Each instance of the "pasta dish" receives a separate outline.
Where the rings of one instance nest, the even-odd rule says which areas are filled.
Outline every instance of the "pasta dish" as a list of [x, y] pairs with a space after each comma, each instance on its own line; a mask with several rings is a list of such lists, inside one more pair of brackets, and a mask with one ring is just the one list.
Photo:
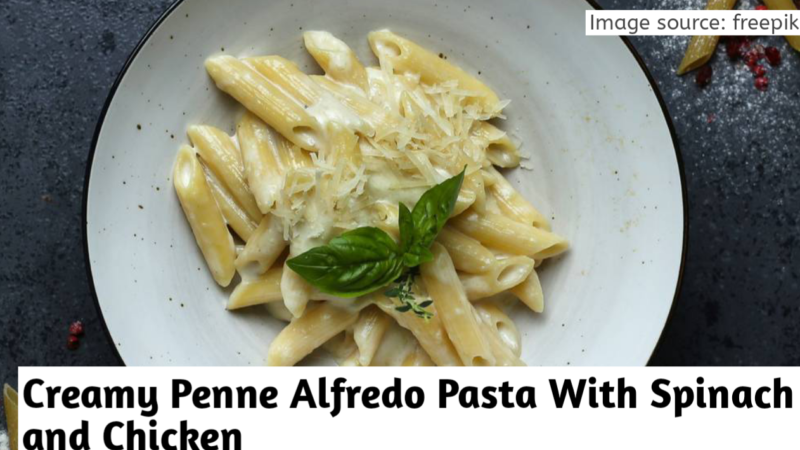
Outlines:
[[498, 298], [512, 296], [539, 314], [544, 306], [537, 270], [542, 261], [566, 251], [568, 241], [553, 233], [547, 219], [518, 192], [499, 170], [520, 166], [520, 151], [505, 132], [495, 126], [508, 102], [500, 99], [492, 89], [445, 58], [387, 30], [371, 32], [367, 38], [379, 64], [366, 68], [347, 44], [325, 31], [304, 32], [304, 45], [326, 75], [306, 75], [292, 62], [279, 56], [246, 57], [211, 56], [205, 66], [217, 87], [245, 107], [233, 136], [210, 125], [192, 125], [187, 131], [192, 144], [180, 147], [172, 176], [180, 203], [213, 279], [223, 288], [237, 281], [226, 304], [229, 311], [263, 304], [273, 316], [288, 323], [268, 347], [265, 361], [270, 365], [294, 365], [320, 347], [330, 352], [340, 365], [522, 365], [519, 333]]

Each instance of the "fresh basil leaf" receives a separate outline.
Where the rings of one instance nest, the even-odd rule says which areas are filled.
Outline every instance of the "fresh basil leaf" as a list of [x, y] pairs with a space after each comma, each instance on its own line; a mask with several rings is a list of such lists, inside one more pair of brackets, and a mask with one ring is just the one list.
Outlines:
[[[408, 267], [413, 267], [432, 260], [433, 256], [429, 249], [452, 213], [462, 186], [466, 168], [459, 174], [435, 186], [424, 193], [415, 206], [411, 214], [411, 218], [413, 225], [413, 237], [411, 245], [404, 245], [405, 253], [404, 259]], [[403, 205], [401, 205], [400, 214], [400, 222], [401, 236], [403, 236]]]
[[405, 254], [411, 249], [415, 242], [415, 233], [414, 224], [411, 212], [406, 205], [401, 202], [399, 205], [399, 212], [398, 223], [400, 235], [400, 249], [401, 253]]
[[346, 298], [361, 296], [374, 291], [397, 279], [404, 271], [403, 259], [395, 242], [386, 232], [374, 227], [363, 227], [345, 233], [331, 240], [327, 245], [314, 248], [287, 261], [287, 265], [303, 278], [322, 292]]

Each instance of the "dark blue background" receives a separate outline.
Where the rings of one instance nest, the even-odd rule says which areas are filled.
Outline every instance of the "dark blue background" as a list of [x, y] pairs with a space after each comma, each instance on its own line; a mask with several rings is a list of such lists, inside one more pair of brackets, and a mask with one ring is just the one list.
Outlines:
[[[0, 380], [15, 384], [18, 365], [114, 365], [118, 361], [95, 310], [86, 276], [81, 227], [81, 214], [85, 167], [95, 126], [113, 82], [136, 43], [171, 2], [163, 0], [99, 1], [91, 0], [0, 0]], [[643, 37], [632, 40], [663, 91], [678, 134], [685, 165], [689, 195], [690, 241], [683, 286], [674, 315], [651, 362], [657, 365], [800, 365], [800, 296], [797, 242], [800, 213], [800, 113], [800, 54], [789, 51], [782, 38], [760, 38], [759, 42], [780, 47], [785, 62], [773, 72], [771, 88], [763, 94], [752, 88], [752, 77], [738, 64], [718, 55], [712, 63], [717, 74], [708, 89], [697, 89], [691, 77], [679, 78], [673, 73], [685, 47], [684, 39]], [[605, 8], [699, 7], [701, 0], [649, 1], [600, 1]], [[88, 329], [78, 351], [68, 351], [65, 346], [69, 322], [82, 319]]]

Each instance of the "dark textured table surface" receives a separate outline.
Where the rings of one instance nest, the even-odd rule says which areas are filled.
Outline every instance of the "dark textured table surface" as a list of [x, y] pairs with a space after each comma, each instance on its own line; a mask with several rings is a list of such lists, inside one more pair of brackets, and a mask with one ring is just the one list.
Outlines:
[[[112, 1], [108, 0], [1, 0], [0, 5], [0, 279], [0, 379], [15, 385], [18, 365], [113, 365], [119, 362], [95, 310], [86, 275], [81, 228], [81, 215], [85, 168], [95, 126], [114, 80], [134, 46], [170, 2], [165, 0]], [[745, 66], [718, 54], [712, 62], [715, 72], [712, 84], [701, 90], [690, 77], [678, 78], [673, 73], [687, 42], [685, 38], [640, 38], [633, 40], [663, 94], [675, 124], [685, 164], [689, 195], [690, 239], [684, 281], [674, 315], [651, 362], [657, 365], [800, 365], [800, 252], [796, 255], [800, 217], [800, 114], [800, 54], [791, 52], [782, 38], [757, 38], [758, 43], [778, 46], [785, 61], [769, 72], [771, 84], [766, 92], [757, 91]], [[606, 8], [699, 8], [702, 0], [638, 1], [608, 0], [599, 2]], [[65, 345], [69, 323], [80, 318], [86, 325], [86, 335], [77, 351], [68, 351]], [[742, 2], [744, 8], [753, 8], [753, 0]]]

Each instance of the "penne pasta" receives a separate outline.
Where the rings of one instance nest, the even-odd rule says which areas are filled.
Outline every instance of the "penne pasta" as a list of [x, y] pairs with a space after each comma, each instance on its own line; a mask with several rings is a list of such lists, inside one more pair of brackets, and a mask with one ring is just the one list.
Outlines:
[[220, 182], [208, 167], [203, 167], [207, 181], [216, 202], [227, 224], [243, 241], [247, 242], [252, 234], [256, 230], [258, 223], [251, 218], [236, 202], [228, 191], [222, 186]]
[[[678, 75], [682, 75], [688, 72], [696, 69], [706, 64], [713, 55], [716, 49], [719, 40], [719, 36], [692, 36], [684, 57], [679, 66], [677, 72]], [[708, 0], [705, 10], [731, 10], [735, 5], [737, 0]]]
[[511, 168], [519, 166], [521, 158], [518, 148], [513, 143], [504, 131], [500, 130], [488, 122], [480, 122], [475, 125], [473, 132], [474, 137], [485, 149], [487, 159], [494, 165], [504, 168]]
[[308, 52], [331, 79], [357, 87], [366, 92], [369, 88], [365, 69], [349, 46], [328, 32], [324, 31], [308, 31], [303, 34], [304, 43]]
[[362, 310], [355, 325], [353, 337], [358, 348], [358, 363], [362, 366], [369, 366], [378, 349], [381, 345], [385, 333], [390, 326], [394, 321], [376, 306], [371, 306]]
[[[771, 10], [797, 10], [796, 5], [793, 0], [763, 0], [764, 4]], [[794, 48], [796, 51], [800, 51], [800, 36], [796, 35], [788, 35], [784, 37], [793, 49]]]
[[358, 313], [334, 306], [329, 302], [320, 302], [319, 304], [312, 306], [300, 317], [293, 319], [276, 337], [270, 345], [267, 358], [267, 366], [291, 366], [296, 364], [301, 360], [323, 344], [355, 323]]
[[290, 311], [286, 308], [283, 302], [275, 301], [277, 302], [271, 302], [264, 304], [264, 307], [271, 316], [276, 319], [286, 323], [291, 322], [294, 318]]
[[473, 211], [468, 212], [452, 219], [451, 224], [461, 232], [478, 240], [485, 246], [513, 254], [529, 256], [535, 259], [543, 259], [555, 256], [565, 251], [568, 247], [567, 241], [553, 233], [528, 225], [520, 223], [506, 217], [494, 213], [480, 214]]
[[428, 366], [433, 365], [433, 362], [418, 343], [413, 334], [393, 321], [390, 321], [389, 325], [379, 346], [372, 361], [372, 366]]
[[476, 96], [471, 98], [470, 101], [483, 107], [484, 110], [493, 114], [499, 114], [501, 108], [498, 96], [486, 85], [460, 68], [448, 62], [444, 59], [414, 43], [395, 34], [388, 30], [381, 30], [369, 33], [368, 39], [373, 52], [379, 59], [387, 61], [396, 72], [403, 73], [414, 73], [420, 75], [420, 81], [429, 85], [433, 85], [456, 80], [460, 89], [474, 92]]
[[282, 267], [275, 267], [256, 277], [242, 280], [236, 287], [230, 295], [226, 308], [228, 310], [234, 310], [256, 305], [282, 301], [281, 284], [283, 269]]
[[4, 402], [4, 406], [6, 417], [6, 421], [8, 432], [8, 437], [10, 446], [10, 450], [17, 450], [18, 446], [18, 393], [7, 384], [5, 384], [3, 390]]
[[320, 147], [324, 133], [319, 122], [306, 111], [307, 106], [290, 97], [274, 84], [245, 63], [229, 56], [216, 56], [206, 60], [206, 69], [220, 90], [224, 91], [294, 144], [307, 150], [317, 151]]
[[[313, 288], [302, 277], [288, 267], [284, 267], [281, 280], [281, 291], [284, 303], [286, 307], [295, 318], [302, 316], [310, 299]], [[290, 257], [297, 256], [290, 252]]]
[[452, 258], [456, 269], [460, 271], [474, 274], [481, 273], [488, 271], [495, 261], [495, 257], [493, 253], [485, 247], [478, 241], [462, 233], [451, 226], [445, 226], [440, 233], [437, 239], [438, 242], [445, 247]]
[[236, 269], [243, 277], [259, 275], [264, 273], [271, 268], [273, 264], [283, 252], [287, 245], [286, 241], [283, 234], [283, 225], [279, 219], [270, 215], [265, 215], [260, 224], [246, 244], [243, 251], [239, 254], [235, 262]]
[[489, 297], [510, 289], [525, 281], [534, 269], [534, 260], [524, 256], [513, 256], [506, 258], [501, 258], [497, 259], [487, 272], [478, 274], [460, 274], [459, 277], [462, 285], [467, 297], [470, 301], [475, 301]]
[[[421, 320], [412, 315], [398, 312], [394, 303], [386, 297], [378, 296], [382, 298], [375, 303], [382, 311], [393, 318], [402, 327], [410, 331], [437, 366], [459, 366], [463, 365], [457, 352], [444, 327], [438, 314], [434, 313], [432, 318], [428, 320]], [[430, 309], [435, 309], [435, 306]]]
[[229, 135], [219, 129], [209, 126], [196, 126], [189, 126], [188, 134], [200, 157], [205, 164], [221, 183], [235, 201], [247, 214], [252, 220], [258, 223], [262, 215], [255, 200], [248, 187], [245, 176], [241, 153]]
[[292, 62], [280, 56], [274, 55], [266, 56], [246, 58], [243, 61], [272, 82], [277, 86], [285, 93], [298, 100], [304, 105], [309, 106], [313, 105], [320, 101], [322, 92], [317, 84], [315, 83]]
[[237, 135], [241, 149], [245, 170], [248, 185], [257, 203], [259, 210], [264, 214], [270, 212], [283, 186], [287, 169], [285, 162], [287, 152], [290, 145], [285, 139], [250, 112], [245, 112], [237, 126]]
[[369, 100], [364, 93], [351, 86], [340, 83], [324, 76], [312, 75], [310, 78], [329, 94], [333, 96], [337, 101], [346, 106], [356, 114], [360, 116], [371, 128], [378, 137], [383, 137], [395, 130], [399, 123], [399, 119], [386, 110]]
[[457, 352], [464, 365], [473, 366], [493, 365], [495, 360], [488, 343], [479, 326], [477, 316], [462, 287], [451, 258], [444, 247], [434, 242], [431, 249], [435, 259], [421, 266], [421, 275], [430, 296], [436, 306], [436, 311], [441, 317], [441, 321]]
[[322, 348], [332, 355], [339, 366], [355, 366], [359, 365], [358, 354], [358, 348], [355, 343], [353, 333], [346, 329], [322, 345]]
[[181, 206], [194, 234], [196, 241], [215, 280], [219, 285], [225, 287], [229, 285], [235, 273], [234, 261], [235, 257], [235, 249], [233, 239], [207, 182], [200, 163], [192, 149], [185, 145], [179, 151], [173, 173], [173, 181]]
[[514, 189], [505, 177], [493, 167], [484, 169], [484, 173], [492, 180], [492, 184], [489, 190], [495, 201], [500, 211], [507, 216], [521, 223], [533, 225], [533, 226], [547, 231], [551, 231], [551, 227], [549, 221], [518, 192]]
[[510, 289], [511, 292], [521, 301], [533, 311], [538, 313], [542, 313], [544, 309], [544, 297], [541, 285], [536, 270], [533, 270], [525, 281]]
[[485, 301], [474, 304], [476, 311], [483, 322], [488, 325], [491, 330], [510, 351], [518, 358], [521, 354], [521, 339], [520, 334], [516, 326], [509, 316], [498, 307], [494, 302]]

